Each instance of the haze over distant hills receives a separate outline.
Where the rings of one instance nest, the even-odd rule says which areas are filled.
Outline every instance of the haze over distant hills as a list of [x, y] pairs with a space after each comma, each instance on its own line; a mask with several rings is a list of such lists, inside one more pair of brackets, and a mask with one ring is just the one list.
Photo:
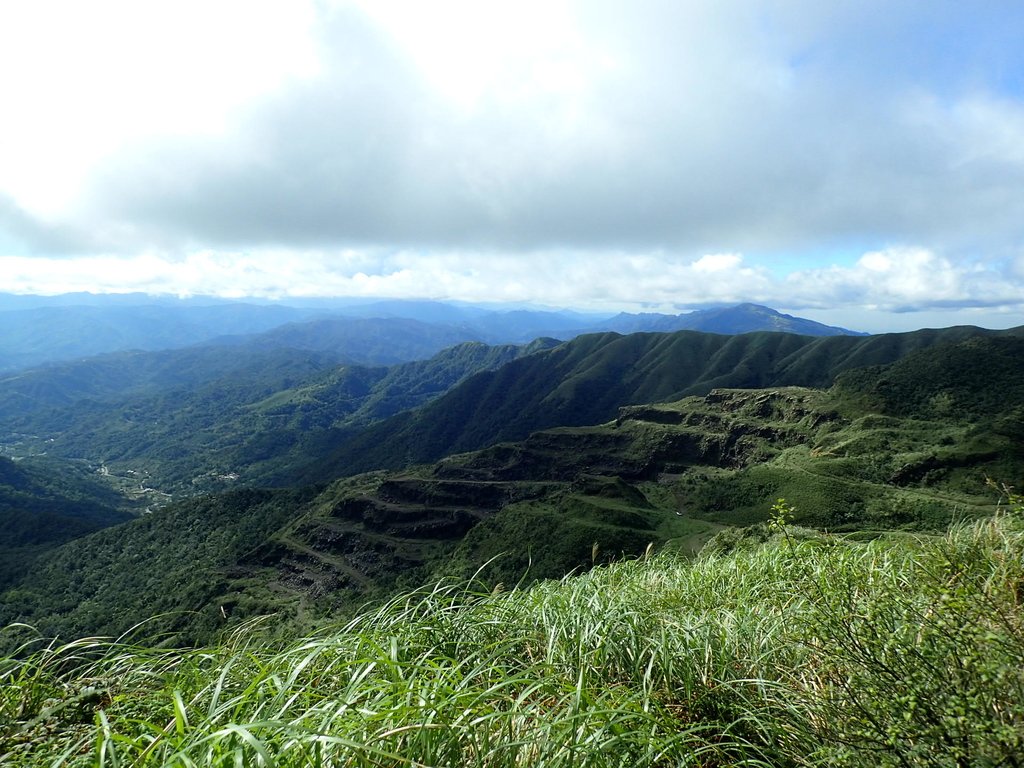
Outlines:
[[599, 316], [563, 310], [504, 309], [430, 301], [320, 302], [291, 305], [203, 299], [178, 300], [166, 297], [69, 295], [54, 297], [0, 295], [0, 372], [21, 370], [42, 364], [128, 350], [163, 350], [210, 343], [329, 352], [359, 364], [387, 364], [427, 358], [448, 346], [469, 340], [492, 344], [526, 343], [543, 336], [567, 340], [581, 334], [611, 330], [619, 332], [694, 330], [726, 334], [775, 331], [817, 336], [852, 335], [856, 332], [786, 315], [753, 303], [674, 315], [652, 313]]
[[813, 336], [864, 335], [869, 334], [828, 325], [778, 312], [768, 307], [751, 303], [744, 303], [736, 306], [694, 311], [689, 313], [673, 315], [651, 313], [637, 314], [622, 313], [599, 324], [599, 328], [625, 333], [648, 331], [665, 331], [691, 330], [723, 334], [738, 334], [762, 331], [774, 331]]

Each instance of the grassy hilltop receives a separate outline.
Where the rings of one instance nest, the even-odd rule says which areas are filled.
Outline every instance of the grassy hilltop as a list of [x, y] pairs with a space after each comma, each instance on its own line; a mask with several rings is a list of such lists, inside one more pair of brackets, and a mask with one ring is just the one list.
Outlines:
[[855, 766], [1020, 765], [1024, 738], [1024, 612], [1020, 606], [1024, 577], [1024, 511], [1018, 498], [1015, 510], [935, 536], [882, 537], [865, 544], [785, 526], [786, 504], [778, 504], [770, 540], [716, 541], [696, 561], [669, 554], [623, 562], [524, 590], [444, 587], [403, 595], [349, 622], [304, 639], [269, 645], [245, 626], [215, 645], [191, 651], [164, 651], [93, 640], [43, 647], [24, 659], [0, 661], [0, 749], [9, 765], [79, 764], [83, 765], [468, 766]]

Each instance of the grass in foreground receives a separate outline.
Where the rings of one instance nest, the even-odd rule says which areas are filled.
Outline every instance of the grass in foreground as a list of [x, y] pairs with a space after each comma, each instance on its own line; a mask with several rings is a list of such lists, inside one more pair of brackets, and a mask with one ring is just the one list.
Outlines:
[[263, 643], [255, 626], [240, 630], [219, 646], [199, 650], [161, 651], [94, 639], [49, 646], [23, 658], [0, 660], [0, 765], [195, 766], [707, 766], [740, 765], [957, 766], [1024, 765], [1024, 528], [1015, 515], [1001, 514], [936, 537], [881, 539], [864, 544], [785, 529], [769, 541], [687, 560], [667, 555], [597, 569], [585, 575], [489, 595], [450, 585], [402, 597], [339, 628], [276, 649]]

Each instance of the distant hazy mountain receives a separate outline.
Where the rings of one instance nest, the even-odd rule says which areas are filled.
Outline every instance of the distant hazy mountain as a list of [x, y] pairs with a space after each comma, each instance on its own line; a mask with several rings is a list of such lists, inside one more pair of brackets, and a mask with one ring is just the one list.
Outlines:
[[53, 297], [0, 295], [0, 373], [22, 370], [46, 363], [79, 359], [107, 352], [174, 349], [216, 341], [253, 345], [264, 348], [290, 346], [298, 349], [336, 352], [362, 364], [388, 364], [428, 358], [447, 346], [467, 341], [482, 341], [489, 344], [524, 343], [543, 336], [567, 340], [583, 333], [607, 330], [619, 332], [694, 330], [725, 334], [778, 331], [816, 336], [857, 335], [852, 331], [778, 313], [770, 308], [749, 304], [677, 315], [624, 313], [605, 320], [574, 312], [472, 305], [432, 301], [398, 300], [359, 301], [347, 299], [299, 302], [293, 306], [266, 302], [242, 302], [219, 299], [75, 294]]
[[432, 323], [455, 326], [471, 322], [477, 318], [490, 314], [488, 310], [469, 305], [458, 305], [445, 302], [422, 300], [405, 300], [396, 299], [356, 303], [340, 302], [333, 304], [326, 304], [321, 308], [329, 309], [332, 313], [361, 318], [401, 318], [415, 320], [425, 323]]
[[469, 341], [492, 343], [526, 343], [542, 336], [570, 338], [590, 319], [578, 313], [522, 310], [504, 311], [444, 302], [395, 300], [366, 302], [327, 300], [290, 306], [273, 303], [243, 303], [210, 298], [181, 300], [168, 297], [114, 296], [79, 294], [52, 297], [0, 295], [0, 373], [23, 370], [44, 364], [81, 359], [110, 352], [167, 350], [212, 343], [261, 348], [289, 348], [336, 353], [358, 364], [385, 365], [429, 358], [446, 347]]
[[332, 316], [299, 323], [289, 323], [260, 334], [234, 339], [220, 339], [221, 343], [232, 342], [249, 348], [272, 349], [286, 348], [338, 354], [355, 363], [365, 365], [388, 365], [429, 358], [446, 348], [465, 342], [483, 340], [470, 328], [423, 322], [418, 320], [394, 317], [380, 318], [356, 318], [345, 316]]
[[[188, 302], [172, 305], [160, 303], [125, 305], [119, 302], [110, 304], [62, 306], [31, 306], [0, 311], [0, 372], [22, 369], [50, 362], [77, 359], [110, 352], [129, 350], [159, 350], [186, 347], [225, 335], [258, 333], [290, 322], [310, 318], [315, 312], [291, 307], [224, 303], [212, 305], [196, 305]], [[0, 307], [19, 303], [8, 301], [0, 303]]]
[[763, 331], [783, 332], [811, 336], [862, 336], [867, 334], [784, 314], [765, 306], [745, 302], [737, 306], [702, 310], [676, 315], [649, 313], [634, 314], [623, 313], [596, 325], [595, 329], [610, 330], [622, 333], [630, 333], [648, 331], [669, 332], [683, 330], [690, 330], [731, 335]]
[[263, 387], [269, 392], [341, 363], [344, 359], [328, 353], [286, 349], [232, 348], [213, 346], [147, 352], [131, 351], [99, 355], [82, 360], [58, 363], [0, 376], [0, 422], [26, 418], [38, 412], [45, 412], [53, 419], [59, 409], [66, 408], [66, 420], [71, 422], [83, 415], [83, 405], [122, 404], [134, 397], [155, 396], [175, 390], [191, 391], [208, 386], [217, 381], [234, 381], [238, 386]]

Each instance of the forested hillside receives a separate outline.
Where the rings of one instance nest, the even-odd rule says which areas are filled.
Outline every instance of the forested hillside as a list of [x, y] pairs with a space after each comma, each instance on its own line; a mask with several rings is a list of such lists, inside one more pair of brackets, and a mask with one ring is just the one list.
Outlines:
[[522, 439], [532, 431], [557, 426], [579, 426], [611, 419], [622, 405], [675, 400], [688, 395], [705, 394], [715, 387], [756, 388], [783, 386], [828, 387], [842, 371], [867, 366], [888, 364], [912, 352], [973, 337], [1024, 336], [1024, 328], [998, 332], [969, 327], [864, 337], [845, 336], [821, 338], [772, 333], [725, 336], [692, 332], [665, 334], [603, 334], [583, 336], [543, 354], [522, 358], [498, 369], [476, 375], [435, 402], [415, 412], [404, 413], [365, 431], [293, 478], [303, 482], [315, 482], [341, 474], [434, 461], [449, 453], [478, 449], [496, 442]]
[[[158, 610], [185, 610], [153, 620], [146, 630], [193, 642], [266, 611], [277, 613], [276, 628], [307, 626], [440, 575], [470, 576], [495, 556], [480, 578], [492, 586], [550, 577], [644, 552], [650, 544], [693, 553], [721, 527], [763, 523], [783, 496], [791, 522], [839, 533], [893, 530], [935, 532], [957, 519], [984, 516], [991, 507], [993, 491], [985, 479], [1024, 485], [1024, 445], [1017, 415], [1024, 404], [1017, 363], [1024, 353], [1021, 336], [967, 334], [963, 341], [924, 349], [890, 365], [852, 372], [828, 390], [788, 387], [753, 390], [720, 389], [669, 403], [622, 407], [612, 421], [583, 427], [561, 427], [399, 472], [374, 472], [295, 492], [240, 492], [179, 503], [146, 518], [73, 541], [41, 559], [37, 568], [4, 595], [0, 622], [28, 621], [48, 633], [119, 633]], [[985, 383], [949, 391], [942, 372], [985, 360]]]
[[16, 463], [0, 456], [0, 591], [29, 569], [36, 557], [43, 552], [72, 539], [130, 519], [134, 516], [127, 500], [108, 486], [80, 469], [39, 459]]
[[8, 451], [21, 455], [43, 452], [66, 459], [80, 460], [122, 476], [129, 472], [166, 492], [178, 495], [273, 481], [293, 466], [305, 466], [369, 424], [437, 398], [469, 375], [555, 345], [555, 340], [538, 340], [529, 345], [488, 346], [475, 341], [448, 348], [432, 358], [385, 367], [341, 365], [327, 353], [275, 350], [207, 348], [163, 353], [126, 353], [29, 372], [0, 382], [0, 434], [6, 434]]

